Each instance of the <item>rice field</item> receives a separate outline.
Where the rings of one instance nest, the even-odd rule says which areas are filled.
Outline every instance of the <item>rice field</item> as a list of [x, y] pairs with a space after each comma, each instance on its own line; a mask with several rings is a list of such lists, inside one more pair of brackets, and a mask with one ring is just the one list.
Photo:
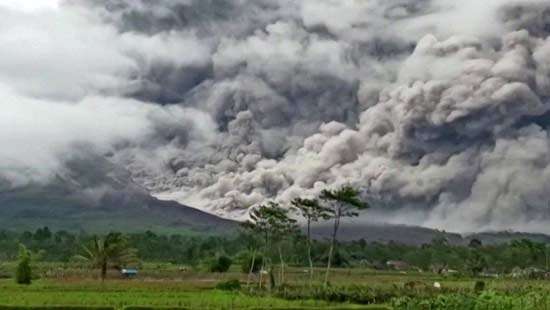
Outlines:
[[[144, 265], [137, 279], [121, 279], [117, 273], [111, 273], [105, 283], [99, 280], [95, 271], [55, 264], [42, 263], [36, 270], [38, 279], [28, 286], [17, 285], [12, 278], [0, 279], [0, 310], [9, 309], [4, 306], [18, 306], [24, 309], [35, 306], [65, 306], [110, 307], [121, 309], [132, 307], [202, 309], [389, 309], [390, 302], [369, 306], [349, 303], [331, 302], [317, 298], [277, 298], [275, 294], [249, 294], [245, 288], [239, 291], [223, 291], [215, 288], [218, 283], [232, 279], [236, 279], [246, 284], [247, 276], [234, 269], [225, 274], [216, 274], [188, 270], [171, 264], [150, 264]], [[334, 287], [355, 286], [372, 289], [377, 292], [404, 292], [403, 296], [415, 303], [414, 297], [438, 298], [439, 293], [432, 285], [437, 282], [441, 285], [441, 293], [455, 296], [457, 300], [462, 300], [461, 294], [472, 294], [475, 282], [480, 279], [449, 277], [429, 273], [386, 271], [378, 271], [366, 269], [336, 269], [332, 274], [331, 283]], [[521, 296], [528, 292], [536, 291], [541, 296], [550, 291], [550, 283], [543, 280], [523, 280], [506, 278], [494, 279], [483, 279], [486, 290], [512, 296]], [[288, 284], [297, 287], [307, 287], [308, 277], [303, 268], [289, 268], [287, 276]], [[407, 283], [416, 283], [415, 291], [406, 291]], [[320, 284], [323, 270], [317, 270], [316, 283]]]
[[145, 281], [137, 280], [109, 280], [104, 283], [94, 280], [39, 280], [29, 286], [16, 285], [12, 280], [0, 280], [0, 305], [13, 306], [108, 306], [120, 309], [130, 306], [166, 307], [178, 307], [192, 309], [297, 309], [301, 308], [332, 309], [336, 308], [359, 309], [366, 308], [355, 305], [330, 303], [312, 300], [291, 301], [270, 297], [256, 297], [237, 292], [228, 292], [207, 288], [203, 285], [196, 286], [191, 282], [175, 281], [149, 280]]

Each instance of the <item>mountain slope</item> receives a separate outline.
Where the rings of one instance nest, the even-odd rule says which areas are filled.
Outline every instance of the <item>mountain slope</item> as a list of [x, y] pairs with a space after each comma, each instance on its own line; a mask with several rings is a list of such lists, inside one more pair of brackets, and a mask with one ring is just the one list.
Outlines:
[[[431, 243], [435, 238], [445, 238], [450, 244], [457, 245], [468, 245], [472, 239], [478, 239], [484, 244], [499, 244], [521, 239], [528, 239], [532, 241], [550, 243], [550, 236], [543, 234], [539, 234], [515, 232], [484, 232], [464, 235], [415, 226], [385, 224], [369, 223], [347, 223], [342, 225], [339, 231], [339, 241], [357, 241], [363, 239], [368, 242], [377, 242], [384, 243], [395, 242], [410, 245], [414, 245], [418, 246]], [[323, 223], [312, 228], [312, 234], [314, 238], [320, 240], [330, 238], [332, 231], [332, 227], [330, 223]]]
[[148, 230], [172, 232], [184, 232], [188, 231], [206, 233], [224, 232], [237, 227], [235, 223], [171, 201], [161, 201], [151, 196], [146, 190], [132, 182], [129, 173], [101, 157], [72, 159], [69, 164], [70, 168], [65, 174], [56, 176], [54, 181], [47, 184], [29, 184], [23, 187], [11, 188], [0, 183], [0, 224], [3, 229], [18, 230], [30, 230], [45, 226], [55, 229], [63, 229], [75, 231], [103, 232], [112, 230], [131, 231], [143, 231]]

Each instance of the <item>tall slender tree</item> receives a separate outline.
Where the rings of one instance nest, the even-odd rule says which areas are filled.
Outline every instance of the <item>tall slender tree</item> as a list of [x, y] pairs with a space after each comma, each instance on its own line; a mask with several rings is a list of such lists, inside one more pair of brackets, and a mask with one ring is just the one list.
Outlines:
[[[272, 286], [275, 286], [273, 271], [268, 253], [273, 246], [277, 248], [280, 264], [280, 282], [284, 284], [285, 266], [284, 256], [282, 252], [282, 242], [294, 231], [296, 231], [296, 220], [289, 217], [289, 210], [282, 207], [278, 204], [274, 202], [268, 202], [266, 205], [262, 205], [250, 211], [250, 220], [245, 225], [249, 230], [257, 233], [263, 236], [264, 242], [264, 267], [269, 267], [269, 273]], [[262, 282], [262, 275], [260, 272], [260, 287]]]
[[297, 221], [289, 216], [289, 210], [281, 207], [278, 205], [273, 205], [273, 210], [272, 210], [270, 219], [272, 231], [272, 237], [273, 243], [276, 247], [278, 251], [279, 257], [280, 265], [279, 284], [285, 284], [285, 260], [282, 249], [284, 243], [292, 234], [297, 234], [298, 230]]
[[330, 272], [335, 249], [337, 244], [337, 236], [340, 225], [341, 219], [347, 217], [356, 217], [359, 215], [358, 210], [363, 210], [369, 208], [369, 205], [365, 202], [361, 200], [359, 191], [351, 186], [344, 186], [339, 189], [333, 190], [324, 190], [321, 192], [320, 199], [326, 202], [331, 208], [330, 214], [334, 221], [333, 229], [331, 237], [331, 241], [328, 255], [328, 259], [325, 277], [325, 286], [328, 285]]
[[306, 221], [307, 254], [308, 256], [310, 280], [309, 278], [310, 284], [311, 285], [313, 281], [314, 267], [313, 269], [312, 249], [311, 224], [317, 222], [321, 220], [327, 220], [331, 218], [331, 209], [320, 204], [317, 199], [308, 199], [296, 198], [291, 202], [294, 207], [299, 210], [302, 216]]
[[[250, 263], [248, 271], [247, 282], [247, 288], [249, 288], [251, 280], [253, 274], [256, 269], [258, 250], [259, 247], [261, 247], [261, 240], [264, 238], [258, 238], [257, 234], [258, 232], [263, 235], [256, 225], [256, 223], [251, 221], [247, 221], [240, 224], [243, 234], [243, 238], [246, 242], [248, 250], [252, 254], [250, 259]], [[263, 263], [263, 256], [262, 258], [262, 265]]]
[[264, 205], [258, 207], [251, 210], [250, 215], [251, 220], [248, 224], [252, 231], [257, 232], [263, 240], [263, 257], [262, 264], [259, 276], [259, 287], [262, 288], [263, 278], [263, 274], [267, 266], [269, 266], [271, 262], [269, 258], [268, 252], [270, 247], [270, 224], [268, 220], [269, 216], [269, 207]]

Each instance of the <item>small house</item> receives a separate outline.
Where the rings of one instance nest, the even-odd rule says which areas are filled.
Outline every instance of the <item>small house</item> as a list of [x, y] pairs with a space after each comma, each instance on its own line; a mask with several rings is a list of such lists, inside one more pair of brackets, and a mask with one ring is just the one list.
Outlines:
[[126, 278], [132, 278], [137, 276], [139, 270], [131, 268], [126, 268], [121, 270], [121, 275]]
[[410, 269], [410, 265], [406, 262], [402, 261], [390, 260], [391, 261], [387, 261], [386, 266], [391, 269], [398, 270], [406, 270]]

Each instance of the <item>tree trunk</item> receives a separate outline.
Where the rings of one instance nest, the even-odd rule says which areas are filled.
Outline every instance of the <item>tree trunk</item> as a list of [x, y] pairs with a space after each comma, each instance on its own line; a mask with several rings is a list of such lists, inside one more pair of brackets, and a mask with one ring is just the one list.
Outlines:
[[247, 288], [249, 288], [250, 284], [250, 282], [254, 269], [256, 254], [256, 250], [254, 250], [252, 255], [251, 266], [250, 266], [248, 275], [247, 280]]
[[324, 286], [326, 287], [328, 285], [331, 266], [333, 256], [336, 245], [336, 241], [338, 229], [340, 224], [341, 211], [338, 207], [336, 214], [334, 222], [334, 226], [333, 229], [331, 242], [329, 250], [327, 267], [326, 270]]
[[260, 290], [262, 288], [263, 280], [263, 276], [265, 264], [265, 259], [266, 261], [265, 256], [263, 262], [262, 260], [262, 264], [259, 274], [259, 282], [258, 284]]
[[103, 263], [102, 261], [101, 270], [101, 277], [102, 283], [105, 279], [107, 274], [107, 263], [105, 260]]
[[262, 266], [260, 271], [259, 284], [259, 288], [261, 289], [263, 285], [263, 273], [264, 273], [267, 266], [267, 255], [269, 247], [269, 231], [267, 230], [266, 229], [264, 233], [265, 243], [264, 253], [263, 256], [264, 258], [262, 262]]
[[308, 218], [307, 225], [307, 244], [308, 258], [310, 270], [309, 278], [309, 282], [310, 286], [312, 285], [313, 281], [313, 272], [314, 272], [313, 268], [313, 264], [311, 250], [311, 228], [310, 230], [311, 223], [311, 219]]
[[283, 285], [284, 285], [285, 279], [285, 272], [284, 261], [282, 253], [281, 247], [279, 244], [278, 249], [280, 261], [280, 269], [281, 267], [280, 274], [280, 284]]
[[270, 284], [269, 289], [270, 291], [276, 287], [276, 283], [274, 274], [273, 265], [271, 265], [269, 269], [269, 276]]

